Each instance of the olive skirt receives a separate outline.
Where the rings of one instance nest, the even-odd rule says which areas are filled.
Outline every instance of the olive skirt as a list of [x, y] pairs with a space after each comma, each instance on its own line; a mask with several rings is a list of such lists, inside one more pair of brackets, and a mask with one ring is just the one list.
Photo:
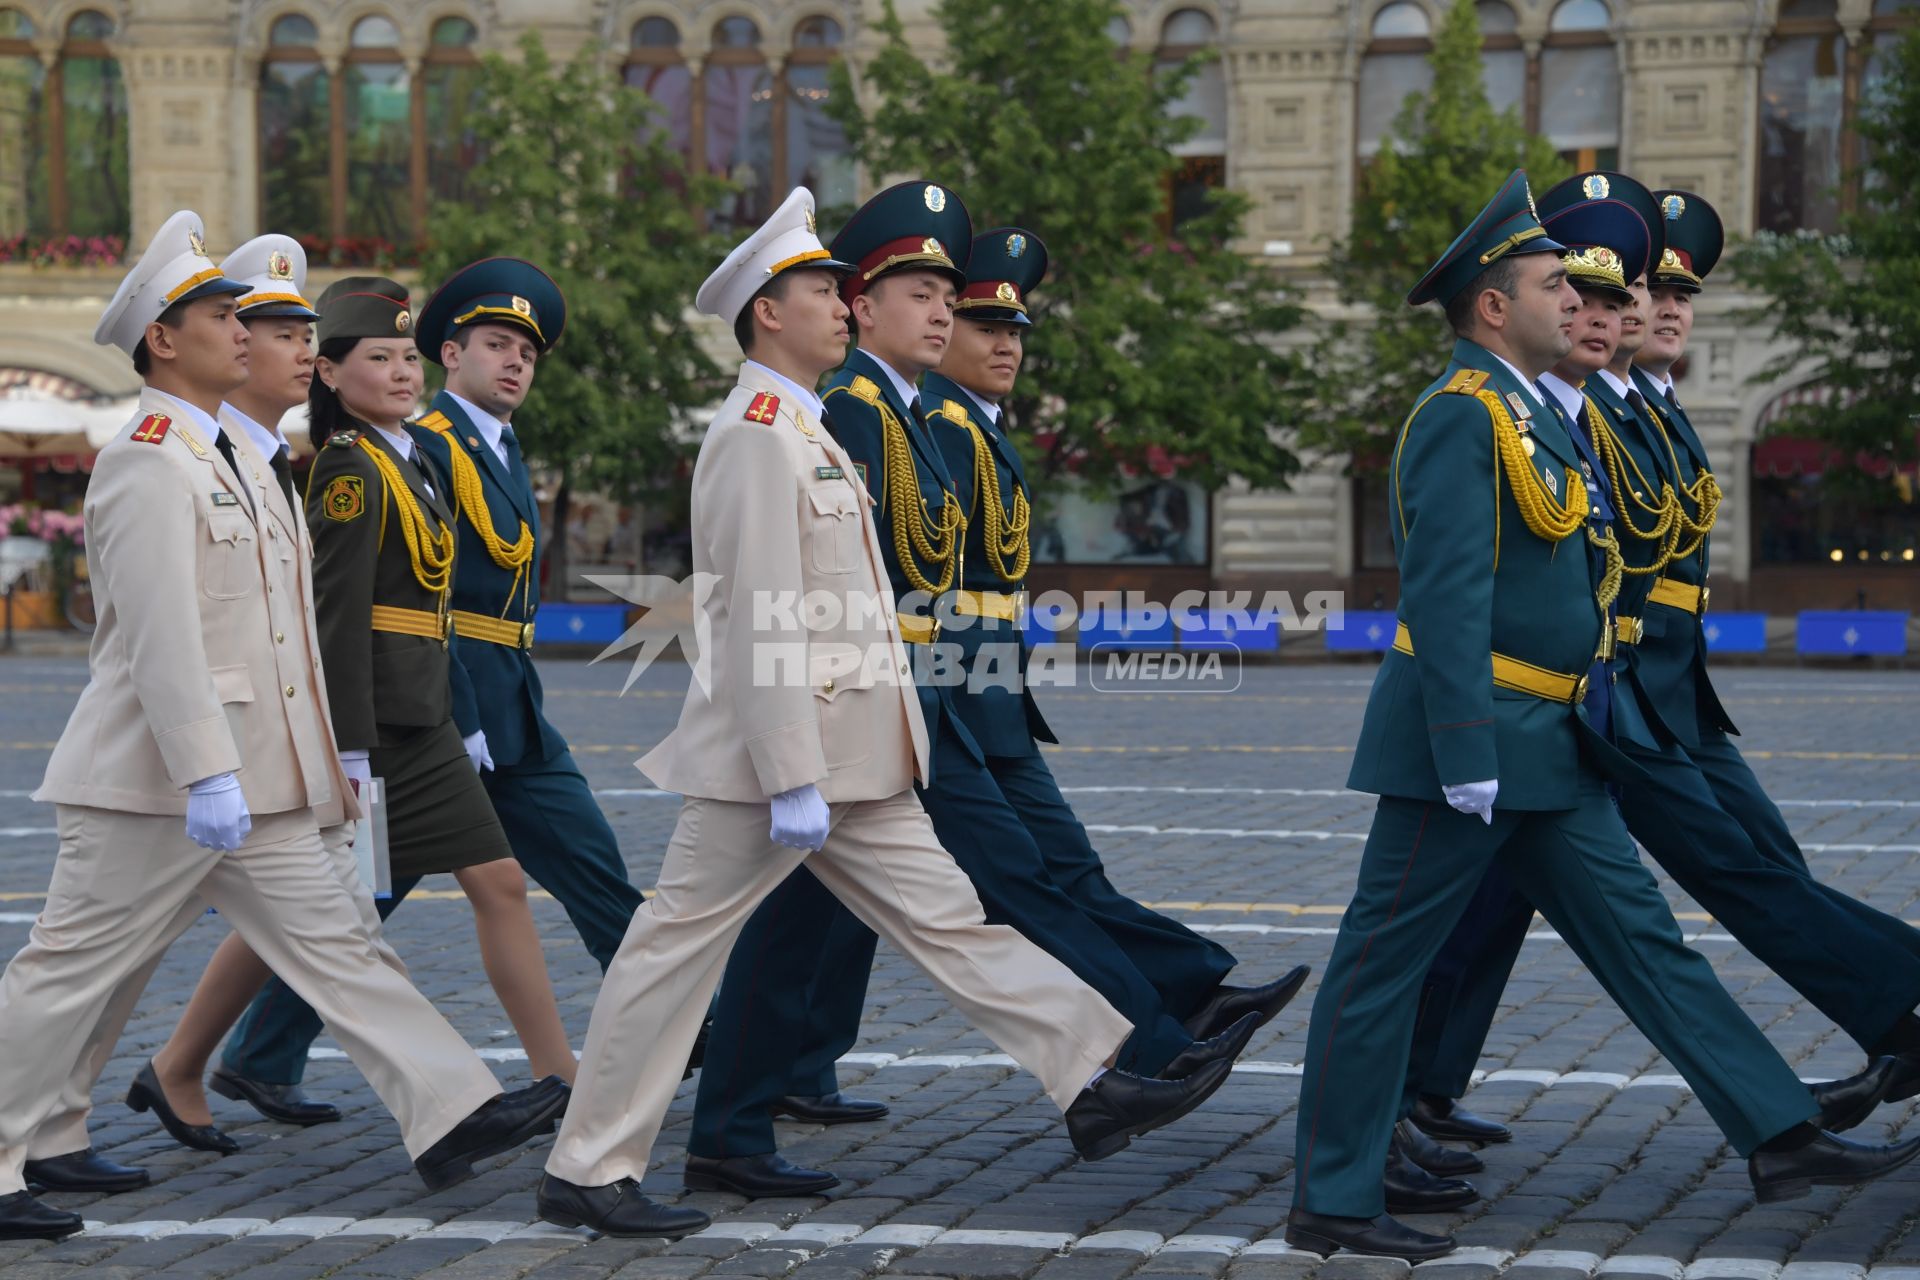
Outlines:
[[378, 725], [379, 743], [369, 752], [371, 773], [384, 781], [389, 860], [393, 879], [441, 873], [513, 856], [512, 851], [482, 782], [471, 764], [451, 717], [433, 728]]

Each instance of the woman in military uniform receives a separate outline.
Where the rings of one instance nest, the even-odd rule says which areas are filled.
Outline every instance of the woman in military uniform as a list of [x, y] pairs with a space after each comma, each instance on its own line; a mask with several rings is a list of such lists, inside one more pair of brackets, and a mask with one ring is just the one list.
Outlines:
[[559, 1015], [519, 868], [477, 772], [487, 762], [474, 758], [452, 721], [452, 683], [467, 679], [447, 644], [455, 540], [447, 496], [434, 490], [403, 425], [420, 399], [424, 378], [403, 286], [382, 277], [353, 277], [333, 284], [319, 301], [318, 356], [309, 402], [312, 438], [318, 451], [308, 481], [306, 508], [314, 546], [316, 615], [335, 731], [348, 777], [384, 779], [391, 874], [396, 883], [439, 872], [452, 872], [474, 910], [483, 964], [538, 1078], [551, 1074], [573, 1081], [576, 1065]]

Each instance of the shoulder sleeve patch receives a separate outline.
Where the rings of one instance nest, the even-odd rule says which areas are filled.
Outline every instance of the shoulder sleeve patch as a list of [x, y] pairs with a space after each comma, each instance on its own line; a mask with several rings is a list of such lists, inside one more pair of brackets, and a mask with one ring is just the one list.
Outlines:
[[167, 414], [149, 414], [132, 433], [131, 439], [142, 443], [159, 444], [164, 442], [171, 425], [171, 419]]
[[331, 480], [323, 493], [322, 508], [327, 518], [341, 522], [348, 522], [358, 518], [364, 513], [365, 505], [363, 479], [356, 475], [340, 475]]
[[855, 397], [875, 406], [879, 404], [881, 396], [880, 389], [874, 382], [863, 375], [858, 375], [853, 380], [848, 389]]
[[1491, 375], [1485, 371], [1473, 370], [1461, 370], [1448, 380], [1442, 390], [1447, 393], [1477, 395]]
[[773, 424], [776, 420], [780, 404], [778, 397], [766, 392], [756, 393], [743, 415], [749, 420], [766, 425]]

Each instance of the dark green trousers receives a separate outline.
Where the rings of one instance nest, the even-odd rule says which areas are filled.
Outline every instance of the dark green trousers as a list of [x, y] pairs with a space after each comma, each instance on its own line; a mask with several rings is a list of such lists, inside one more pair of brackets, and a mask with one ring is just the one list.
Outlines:
[[1421, 987], [1433, 961], [1495, 861], [1501, 865], [1633, 1021], [1688, 1082], [1733, 1146], [1742, 1154], [1817, 1113], [1809, 1092], [1719, 983], [1706, 959], [1688, 949], [1650, 871], [1643, 866], [1598, 777], [1591, 776], [1576, 809], [1547, 812], [1496, 811], [1492, 825], [1439, 804], [1382, 797], [1361, 860], [1358, 881], [1313, 1008], [1296, 1130], [1296, 1206], [1322, 1214], [1369, 1218], [1385, 1211], [1381, 1171], [1404, 1085]]

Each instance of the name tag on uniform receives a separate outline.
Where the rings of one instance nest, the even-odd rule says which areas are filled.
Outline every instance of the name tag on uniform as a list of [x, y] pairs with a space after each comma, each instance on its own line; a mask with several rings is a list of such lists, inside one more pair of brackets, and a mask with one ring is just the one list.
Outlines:
[[228, 492], [216, 492], [212, 494], [213, 506], [238, 506], [240, 501], [238, 495]]
[[840, 466], [821, 466], [816, 468], [816, 479], [825, 480], [844, 479], [844, 473]]

